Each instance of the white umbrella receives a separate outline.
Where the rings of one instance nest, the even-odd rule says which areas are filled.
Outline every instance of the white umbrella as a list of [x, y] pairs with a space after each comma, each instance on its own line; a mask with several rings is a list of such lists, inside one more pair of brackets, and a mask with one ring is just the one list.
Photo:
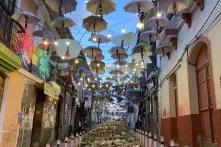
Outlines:
[[107, 23], [102, 17], [96, 16], [90, 16], [84, 19], [83, 20], [83, 26], [87, 31], [92, 32], [100, 32], [106, 29], [107, 27]]
[[67, 13], [71, 13], [69, 12], [75, 11], [77, 4], [76, 0], [45, 0], [45, 3], [53, 10], [57, 12], [59, 12], [60, 6], [61, 4], [61, 9], [62, 13], [66, 14]]
[[195, 9], [196, 3], [192, 0], [171, 0], [170, 4], [168, 8], [167, 13], [180, 13], [191, 12], [193, 9], [194, 7]]
[[54, 37], [56, 35], [54, 33], [48, 30], [38, 30], [32, 33], [34, 35], [32, 36], [39, 37], [45, 37], [50, 38], [50, 39]]
[[169, 19], [164, 16], [160, 17], [155, 16], [153, 17], [152, 17], [146, 21], [146, 23], [147, 25], [157, 29], [157, 31], [159, 27], [163, 27], [167, 25], [169, 23]]
[[140, 13], [139, 14], [143, 12], [147, 12], [148, 11], [154, 7], [153, 3], [147, 0], [133, 0], [125, 6], [124, 9], [126, 12], [136, 13]]
[[61, 39], [57, 40], [58, 45], [55, 48], [57, 52], [58, 55], [62, 58], [68, 59], [72, 59], [78, 57], [79, 54], [82, 49], [82, 48], [79, 42], [76, 41], [71, 39]]
[[71, 27], [75, 25], [76, 25], [74, 21], [70, 18], [65, 17], [61, 16], [63, 17], [59, 17], [55, 18], [51, 24], [52, 26], [57, 27], [61, 27], [66, 28]]
[[96, 15], [99, 15], [108, 14], [114, 11], [115, 11], [115, 3], [111, 0], [90, 0], [90, 1], [86, 3], [86, 7], [88, 11]]
[[154, 41], [159, 40], [159, 37], [157, 32], [153, 30], [150, 30], [146, 31], [142, 33], [141, 32], [140, 40], [142, 41], [146, 41], [144, 42], [149, 41]]
[[142, 62], [141, 54], [140, 53], [136, 53], [132, 55], [132, 59], [136, 62], [134, 63], [142, 63], [143, 61], [144, 65], [148, 63], [152, 63], [152, 62], [149, 57], [149, 56], [153, 55], [149, 53], [151, 52], [144, 52], [143, 55], [143, 60]]

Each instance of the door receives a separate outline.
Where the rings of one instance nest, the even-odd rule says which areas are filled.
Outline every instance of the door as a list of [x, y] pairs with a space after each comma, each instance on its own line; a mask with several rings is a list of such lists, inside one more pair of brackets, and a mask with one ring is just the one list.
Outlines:
[[209, 64], [209, 60], [208, 51], [206, 46], [202, 46], [198, 55], [196, 63], [197, 82], [198, 92], [198, 99], [199, 107], [200, 121], [201, 129], [202, 141], [205, 142], [213, 142], [214, 135], [213, 134], [213, 126], [212, 117], [213, 107], [214, 105], [211, 96], [211, 90], [212, 90], [210, 85], [211, 81], [211, 74]]

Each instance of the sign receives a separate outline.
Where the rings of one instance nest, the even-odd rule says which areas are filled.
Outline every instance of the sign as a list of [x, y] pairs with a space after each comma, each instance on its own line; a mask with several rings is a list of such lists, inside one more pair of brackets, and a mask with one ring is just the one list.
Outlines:
[[50, 83], [45, 83], [44, 86], [44, 94], [47, 95], [52, 98], [58, 100], [60, 93], [61, 92], [60, 87], [56, 82], [52, 81], [48, 82]]

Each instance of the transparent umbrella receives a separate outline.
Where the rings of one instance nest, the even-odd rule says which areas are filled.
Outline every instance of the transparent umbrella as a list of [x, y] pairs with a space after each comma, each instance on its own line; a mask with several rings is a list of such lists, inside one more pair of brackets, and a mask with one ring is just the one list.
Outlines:
[[159, 40], [159, 37], [157, 32], [153, 30], [147, 30], [149, 31], [144, 31], [146, 32], [141, 33], [140, 40], [143, 41], [154, 41]]
[[137, 37], [133, 32], [129, 32], [118, 36], [116, 36], [111, 39], [112, 43], [118, 46], [132, 46], [136, 44], [137, 40]]
[[143, 12], [147, 12], [148, 11], [154, 7], [153, 3], [147, 0], [133, 0], [125, 6], [124, 9], [126, 12], [136, 13], [140, 13], [139, 14]]
[[162, 27], [166, 26], [169, 22], [169, 19], [164, 16], [160, 17], [155, 16], [153, 17], [152, 17], [146, 21], [146, 23], [147, 25], [152, 27], [156, 29], [157, 29], [157, 32], [159, 28]]
[[82, 49], [82, 48], [79, 42], [76, 41], [71, 39], [61, 39], [57, 40], [58, 45], [55, 48], [57, 52], [58, 55], [63, 59], [72, 59], [77, 57]]

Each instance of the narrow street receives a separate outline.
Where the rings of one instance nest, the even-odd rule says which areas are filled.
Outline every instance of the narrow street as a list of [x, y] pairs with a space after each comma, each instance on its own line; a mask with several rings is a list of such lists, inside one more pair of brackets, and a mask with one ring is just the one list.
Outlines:
[[221, 43], [220, 39], [221, 29], [221, 0], [0, 0], [0, 147], [221, 147]]

